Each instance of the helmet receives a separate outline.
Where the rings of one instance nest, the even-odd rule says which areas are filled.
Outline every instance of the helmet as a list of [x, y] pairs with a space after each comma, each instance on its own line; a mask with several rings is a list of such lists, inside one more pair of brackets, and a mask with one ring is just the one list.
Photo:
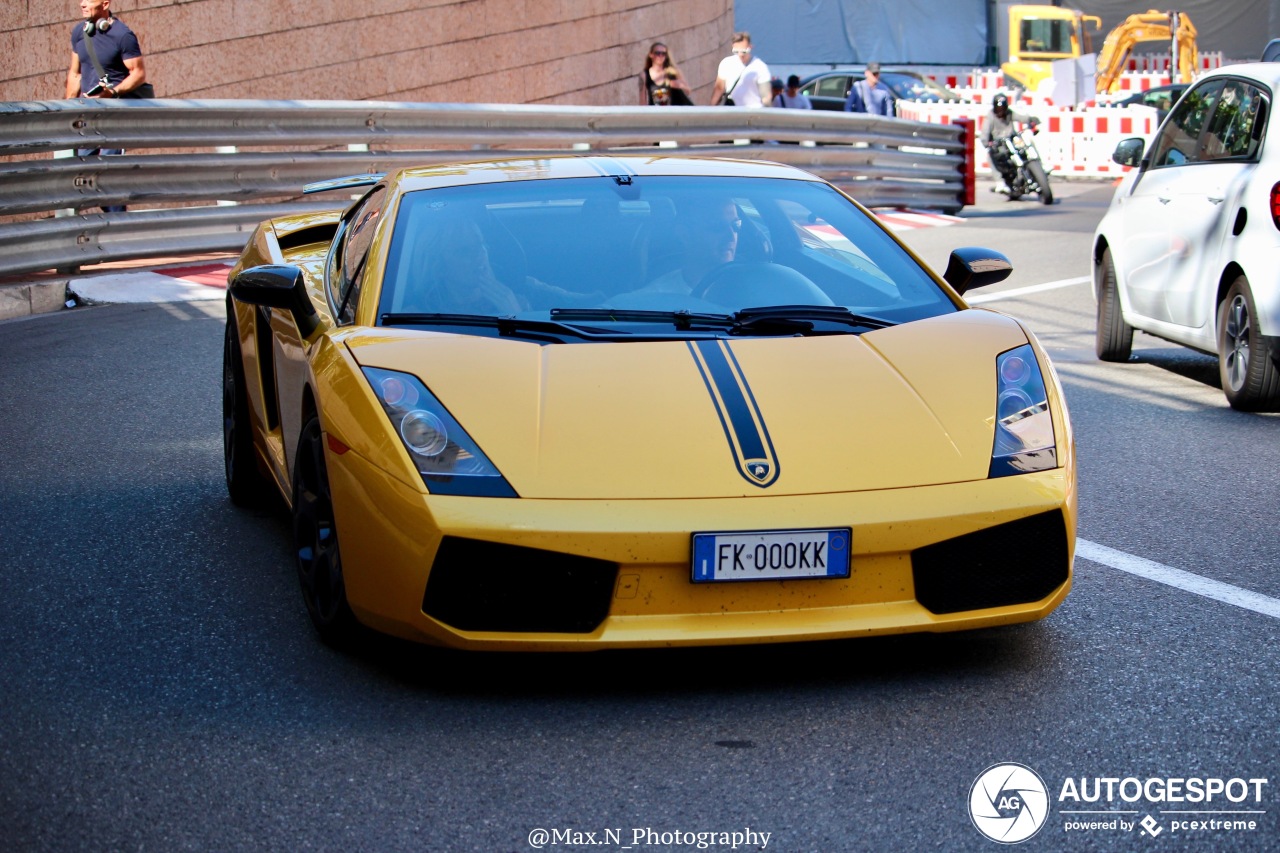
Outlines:
[[1007, 110], [1009, 106], [1009, 101], [1008, 96], [1002, 93], [995, 96], [992, 101], [992, 108], [996, 111]]

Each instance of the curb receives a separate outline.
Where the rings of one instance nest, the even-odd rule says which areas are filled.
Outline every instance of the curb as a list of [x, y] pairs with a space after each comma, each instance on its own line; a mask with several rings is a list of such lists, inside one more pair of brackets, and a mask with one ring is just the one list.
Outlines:
[[0, 285], [0, 320], [7, 320], [63, 310], [67, 301], [68, 279], [58, 279], [44, 282]]
[[28, 281], [0, 281], [0, 322], [60, 311], [85, 305], [201, 301], [225, 298], [226, 274], [235, 260], [222, 252], [210, 255], [168, 259], [143, 266], [136, 261], [102, 266], [70, 276], [39, 272]]

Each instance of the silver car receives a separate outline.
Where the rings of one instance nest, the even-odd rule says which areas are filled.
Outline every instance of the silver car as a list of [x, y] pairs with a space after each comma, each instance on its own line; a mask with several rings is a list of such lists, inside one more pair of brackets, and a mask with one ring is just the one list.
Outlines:
[[1149, 147], [1141, 137], [1121, 141], [1112, 159], [1133, 168], [1117, 188], [1111, 206], [1096, 230], [1093, 247], [1094, 291], [1097, 303], [1097, 356], [1106, 361], [1129, 360], [1134, 329], [1218, 356], [1223, 390], [1232, 408], [1250, 411], [1280, 411], [1280, 138], [1268, 141], [1276, 88], [1280, 85], [1280, 63], [1252, 63], [1224, 67], [1206, 74], [1187, 91], [1163, 122]]

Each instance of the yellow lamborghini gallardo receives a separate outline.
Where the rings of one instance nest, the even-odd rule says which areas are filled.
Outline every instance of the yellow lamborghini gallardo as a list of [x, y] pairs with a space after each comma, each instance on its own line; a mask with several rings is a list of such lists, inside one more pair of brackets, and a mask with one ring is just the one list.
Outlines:
[[232, 274], [227, 306], [223, 391], [226, 479], [232, 501], [251, 504], [278, 490], [290, 509], [297, 570], [308, 611], [323, 640], [337, 643], [366, 628], [429, 643], [469, 649], [569, 649], [770, 642], [973, 628], [1039, 619], [1061, 604], [1071, 584], [1076, 518], [1074, 447], [1061, 387], [1041, 346], [1017, 319], [965, 305], [963, 291], [1004, 279], [1012, 268], [997, 251], [957, 248], [943, 277], [930, 271], [868, 212], [831, 185], [790, 166], [719, 159], [569, 156], [529, 160], [469, 162], [353, 177], [314, 188], [364, 193], [343, 210], [276, 219], [259, 225]]

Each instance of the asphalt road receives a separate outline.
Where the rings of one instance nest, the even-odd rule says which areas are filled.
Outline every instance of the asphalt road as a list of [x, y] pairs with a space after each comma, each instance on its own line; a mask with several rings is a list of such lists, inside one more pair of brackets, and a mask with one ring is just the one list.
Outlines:
[[[1079, 450], [1081, 549], [1073, 593], [1044, 622], [972, 633], [766, 647], [557, 656], [463, 655], [381, 641], [342, 655], [315, 640], [295, 585], [282, 515], [235, 510], [224, 496], [219, 427], [222, 312], [220, 302], [94, 307], [0, 324], [0, 850], [208, 850], [529, 851], [545, 829], [547, 850], [611, 849], [730, 849], [735, 833], [756, 833], [739, 848], [795, 851], [998, 850], [969, 819], [970, 786], [992, 764], [1015, 761], [1035, 770], [1048, 786], [1048, 820], [1023, 850], [1275, 850], [1280, 844], [1277, 653], [1280, 546], [1277, 523], [1280, 417], [1233, 413], [1219, 391], [1214, 360], [1138, 335], [1131, 364], [1103, 364], [1093, 359], [1092, 304], [1087, 277], [1089, 237], [1111, 194], [1109, 185], [1061, 183], [1052, 207], [985, 194], [959, 224], [904, 235], [929, 263], [942, 267], [952, 246], [987, 245], [1008, 253], [1017, 270], [983, 305], [1026, 318], [1048, 348], [1065, 383]], [[1090, 792], [1097, 778], [1259, 780], [1245, 802], [1188, 803], [1060, 800], [1068, 778]], [[1173, 820], [1253, 819], [1256, 829], [1177, 831]], [[1066, 830], [1069, 821], [1147, 818], [1153, 828]], [[1203, 594], [1227, 589], [1256, 593], [1253, 609]], [[1252, 811], [1249, 815], [1172, 815], [1183, 810]], [[1175, 569], [1231, 587], [1190, 584]]]

